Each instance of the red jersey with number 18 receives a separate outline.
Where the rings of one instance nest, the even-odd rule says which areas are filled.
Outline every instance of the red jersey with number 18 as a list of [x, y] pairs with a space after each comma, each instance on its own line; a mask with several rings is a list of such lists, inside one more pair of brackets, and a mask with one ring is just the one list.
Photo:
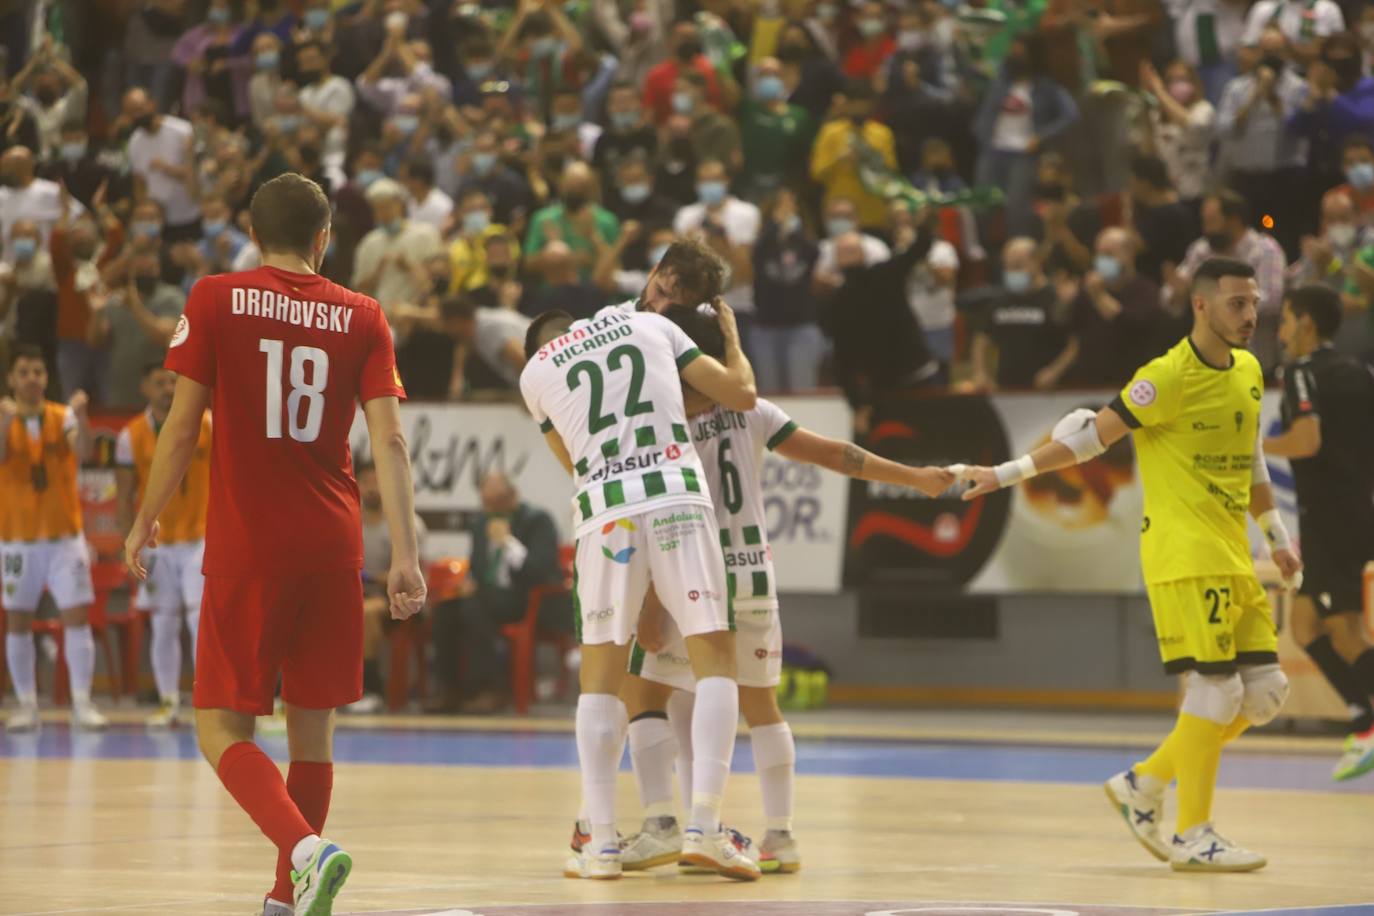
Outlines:
[[251, 271], [205, 277], [194, 286], [170, 344], [165, 367], [213, 389], [212, 407], [215, 419], [204, 572], [213, 576], [287, 576], [362, 566], [360, 506], [348, 441], [357, 403], [385, 396], [406, 397], [396, 368], [391, 332], [377, 301], [315, 275], [263, 267]]

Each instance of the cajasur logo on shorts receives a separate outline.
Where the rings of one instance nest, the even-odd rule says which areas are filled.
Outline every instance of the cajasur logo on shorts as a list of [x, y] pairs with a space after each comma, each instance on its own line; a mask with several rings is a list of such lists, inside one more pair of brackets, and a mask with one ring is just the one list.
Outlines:
[[[603, 544], [602, 549], [603, 554], [607, 559], [619, 564], [628, 564], [636, 549], [633, 545], [625, 547], [617, 551], [613, 551]], [[637, 531], [637, 526], [628, 519], [620, 519], [603, 525], [602, 532], [603, 536], [611, 536], [617, 527], [633, 531]]]

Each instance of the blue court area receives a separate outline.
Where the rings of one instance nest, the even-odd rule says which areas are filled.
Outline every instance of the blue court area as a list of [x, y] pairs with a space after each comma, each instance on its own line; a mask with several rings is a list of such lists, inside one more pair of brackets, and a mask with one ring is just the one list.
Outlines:
[[[798, 775], [1096, 784], [1143, 757], [1141, 748], [909, 741], [798, 738], [797, 747]], [[575, 769], [578, 763], [572, 734], [546, 732], [341, 728], [336, 735], [336, 761], [357, 763]], [[113, 728], [103, 734], [74, 733], [64, 726], [48, 726], [38, 735], [0, 736], [0, 757], [21, 758], [130, 759], [200, 759], [193, 731], [152, 733], [136, 727]], [[1235, 788], [1302, 790], [1374, 795], [1374, 777], [1336, 785], [1329, 777], [1333, 759], [1329, 753], [1259, 753], [1247, 750], [1230, 753], [1223, 758], [1220, 785]], [[736, 745], [734, 771], [753, 772], [750, 744], [743, 736]], [[260, 736], [259, 740], [275, 758], [286, 760], [285, 737]]]

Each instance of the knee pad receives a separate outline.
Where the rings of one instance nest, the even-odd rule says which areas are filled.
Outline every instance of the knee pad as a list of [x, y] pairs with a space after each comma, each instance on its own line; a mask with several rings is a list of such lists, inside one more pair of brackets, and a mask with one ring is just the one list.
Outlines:
[[1289, 694], [1290, 689], [1288, 679], [1277, 662], [1263, 665], [1240, 667], [1240, 674], [1243, 684], [1242, 713], [1252, 725], [1263, 725], [1273, 720], [1281, 710]]
[[1242, 710], [1246, 688], [1239, 674], [1223, 675], [1205, 675], [1192, 671], [1184, 674], [1185, 685], [1181, 711], [1220, 725], [1229, 725]]

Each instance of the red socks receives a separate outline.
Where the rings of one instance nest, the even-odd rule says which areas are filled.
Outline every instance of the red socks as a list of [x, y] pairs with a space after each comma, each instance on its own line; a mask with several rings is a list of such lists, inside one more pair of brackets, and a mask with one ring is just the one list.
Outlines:
[[[322, 834], [332, 794], [333, 767], [332, 763], [293, 761], [289, 767], [286, 784], [289, 795], [314, 833]], [[279, 851], [276, 872], [276, 882], [269, 895], [272, 899], [289, 904], [293, 897], [292, 866], [289, 849]]]
[[242, 741], [234, 744], [224, 751], [218, 764], [217, 773], [225, 787], [237, 802], [281, 853], [288, 856], [298, 842], [316, 832], [302, 815], [291, 796], [276, 764], [252, 741]]

